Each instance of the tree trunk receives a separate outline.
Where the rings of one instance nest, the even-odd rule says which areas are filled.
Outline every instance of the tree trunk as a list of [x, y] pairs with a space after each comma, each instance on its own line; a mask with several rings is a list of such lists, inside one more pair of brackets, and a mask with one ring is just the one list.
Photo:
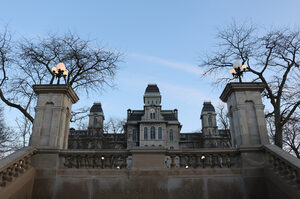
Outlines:
[[280, 123], [278, 121], [278, 124], [275, 120], [276, 125], [275, 134], [275, 145], [276, 145], [281, 148], [282, 148], [283, 143], [282, 140], [282, 127]]

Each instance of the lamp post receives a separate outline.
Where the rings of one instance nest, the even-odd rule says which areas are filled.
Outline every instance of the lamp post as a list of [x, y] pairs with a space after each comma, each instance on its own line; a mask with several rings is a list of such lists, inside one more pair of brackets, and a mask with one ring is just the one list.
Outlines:
[[52, 75], [53, 75], [51, 80], [50, 83], [51, 84], [53, 83], [55, 76], [58, 80], [57, 79], [57, 84], [61, 83], [60, 82], [60, 78], [63, 77], [66, 83], [66, 76], [68, 75], [68, 71], [66, 69], [64, 64], [62, 63], [58, 63], [56, 67], [52, 67]]
[[239, 78], [239, 82], [241, 83], [242, 81], [241, 77], [242, 77], [244, 72], [246, 72], [247, 66], [243, 64], [243, 65], [239, 62], [237, 62], [233, 64], [233, 69], [230, 70], [230, 72], [233, 76], [235, 78]]

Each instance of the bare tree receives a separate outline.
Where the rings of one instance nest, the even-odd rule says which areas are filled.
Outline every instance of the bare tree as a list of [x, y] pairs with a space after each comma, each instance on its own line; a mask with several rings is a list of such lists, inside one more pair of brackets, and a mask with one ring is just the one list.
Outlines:
[[16, 130], [16, 134], [21, 138], [20, 140], [22, 143], [22, 147], [24, 147], [28, 144], [29, 140], [32, 130], [32, 124], [29, 120], [28, 118], [23, 115], [22, 117], [18, 118], [16, 118], [17, 129], [14, 130]]
[[[271, 105], [272, 109], [265, 117], [274, 116], [275, 136], [275, 144], [282, 148], [282, 134], [283, 128], [299, 107], [300, 103], [300, 91], [299, 82], [300, 72], [299, 68], [300, 48], [300, 32], [296, 30], [281, 29], [277, 30], [271, 30], [261, 35], [256, 28], [251, 25], [243, 24], [241, 25], [233, 24], [219, 31], [217, 36], [219, 40], [218, 45], [218, 50], [207, 56], [203, 60], [200, 66], [205, 68], [205, 75], [212, 74], [221, 71], [228, 73], [234, 62], [239, 61], [248, 66], [249, 73], [248, 78], [254, 82], [258, 81], [264, 83], [266, 88], [262, 95], [267, 98]], [[221, 78], [217, 81], [227, 81], [232, 79], [228, 77]]]
[[298, 158], [300, 159], [300, 117], [294, 117], [290, 119], [283, 128], [283, 148], [287, 151], [293, 154]]
[[221, 129], [228, 130], [229, 128], [229, 120], [228, 115], [227, 117], [228, 112], [226, 108], [224, 103], [217, 105], [217, 111], [216, 111], [218, 118], [218, 122]]
[[115, 118], [111, 118], [107, 121], [109, 122], [105, 122], [103, 128], [104, 133], [110, 133], [119, 134], [124, 133], [124, 129], [123, 127], [126, 121], [124, 120], [126, 119], [121, 120], [123, 119]]
[[3, 112], [3, 107], [0, 107], [0, 158], [2, 158], [20, 147], [18, 140], [18, 136], [16, 136], [15, 132], [11, 130], [11, 129], [7, 127], [4, 121]]
[[69, 85], [74, 89], [78, 91], [84, 91], [87, 93], [92, 90], [99, 91], [105, 86], [113, 86], [113, 79], [118, 68], [116, 64], [120, 61], [121, 55], [119, 52], [110, 51], [94, 45], [93, 41], [81, 39], [79, 36], [69, 33], [62, 35], [50, 35], [46, 38], [13, 40], [9, 32], [6, 28], [0, 35], [0, 99], [7, 105], [17, 109], [32, 123], [34, 119], [30, 113], [36, 100], [36, 98], [31, 85], [38, 84], [50, 84], [53, 76], [51, 68], [61, 61], [65, 64], [69, 74], [64, 82]]

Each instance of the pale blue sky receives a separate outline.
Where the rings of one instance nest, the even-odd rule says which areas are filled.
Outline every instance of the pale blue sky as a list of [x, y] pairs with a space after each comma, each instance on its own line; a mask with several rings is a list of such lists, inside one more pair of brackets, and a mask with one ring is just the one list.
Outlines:
[[[34, 37], [35, 36], [43, 36], [50, 32], [55, 33], [63, 33], [67, 31], [73, 31], [84, 38], [95, 39], [106, 48], [118, 50], [125, 53], [124, 62], [120, 64], [120, 69], [116, 77], [116, 89], [107, 88], [103, 93], [91, 93], [88, 99], [83, 92], [78, 94], [81, 99], [74, 107], [91, 106], [94, 101], [101, 101], [106, 118], [113, 117], [126, 118], [126, 109], [142, 109], [144, 91], [148, 83], [158, 83], [162, 96], [162, 108], [167, 109], [177, 108], [179, 112], [179, 119], [183, 126], [182, 132], [188, 132], [201, 128], [200, 121], [200, 114], [204, 100], [211, 100], [215, 106], [220, 102], [219, 97], [222, 89], [211, 87], [212, 78], [202, 79], [200, 75], [201, 71], [197, 66], [201, 55], [212, 50], [216, 43], [215, 37], [217, 28], [221, 28], [235, 20], [236, 22], [250, 21], [262, 28], [268, 28], [285, 26], [292, 27], [299, 27], [299, 17], [300, 1], [294, 0], [269, 0], [265, 1], [259, 0], [244, 1], [240, 0], [199, 1], [159, 0], [143, 1], [139, 0], [131, 1], [99, 1], [65, 1], [61, 0], [43, 1], [21, 1], [12, 0], [8, 1], [1, 1], [0, 25], [6, 24], [18, 35]], [[8, 108], [6, 118], [15, 117], [8, 114]], [[13, 126], [13, 118], [9, 123]]]

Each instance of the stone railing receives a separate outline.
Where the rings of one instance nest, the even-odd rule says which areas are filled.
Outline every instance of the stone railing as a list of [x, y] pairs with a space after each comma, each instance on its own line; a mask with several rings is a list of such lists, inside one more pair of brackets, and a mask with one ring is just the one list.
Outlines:
[[292, 156], [280, 148], [274, 145], [264, 145], [263, 148], [265, 149], [267, 161], [266, 159], [266, 166], [267, 166], [273, 169], [276, 174], [286, 179], [290, 185], [294, 186], [299, 189], [300, 189], [300, 160]]
[[17, 178], [27, 171], [31, 166], [31, 156], [36, 153], [36, 149], [32, 147], [25, 147], [21, 149], [6, 157], [0, 161], [0, 190], [4, 188], [7, 184], [12, 182]]
[[131, 159], [129, 151], [125, 150], [120, 150], [116, 151], [112, 150], [90, 151], [80, 150], [65, 150], [59, 152], [60, 160], [61, 158], [62, 163], [60, 164], [62, 168], [70, 168], [83, 169], [81, 168], [87, 169], [85, 168], [94, 169], [125, 169], [130, 167], [131, 165]]
[[168, 151], [166, 158], [166, 167], [169, 168], [187, 168], [185, 169], [192, 168], [231, 168], [235, 167], [236, 168], [240, 167], [239, 161], [240, 159], [239, 151], [235, 149], [203, 149], [199, 150], [192, 150], [172, 151]]

